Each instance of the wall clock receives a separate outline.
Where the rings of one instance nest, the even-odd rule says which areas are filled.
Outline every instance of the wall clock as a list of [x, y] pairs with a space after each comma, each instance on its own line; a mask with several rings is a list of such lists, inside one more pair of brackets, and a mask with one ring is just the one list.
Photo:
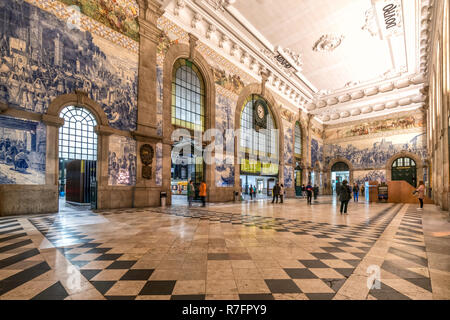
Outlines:
[[267, 129], [267, 111], [268, 113], [267, 107], [265, 101], [261, 100], [256, 100], [254, 103], [254, 108], [253, 112], [254, 126], [255, 130], [258, 131], [261, 129]]

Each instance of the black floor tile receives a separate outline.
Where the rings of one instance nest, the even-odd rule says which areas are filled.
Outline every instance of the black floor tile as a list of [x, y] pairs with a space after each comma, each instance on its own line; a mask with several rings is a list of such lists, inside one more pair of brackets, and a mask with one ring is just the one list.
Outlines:
[[205, 295], [203, 294], [199, 294], [201, 295], [173, 295], [171, 296], [171, 300], [205, 300]]
[[90, 281], [90, 282], [100, 293], [104, 295], [116, 282], [117, 281]]
[[45, 261], [36, 265], [11, 276], [0, 281], [0, 296], [9, 291], [45, 273], [51, 269], [49, 265]]
[[93, 248], [97, 247], [101, 245], [101, 243], [86, 243], [78, 247], [81, 248]]
[[134, 269], [127, 271], [121, 278], [120, 280], [148, 280], [152, 274], [154, 270], [155, 269]]
[[322, 247], [320, 248], [328, 252], [345, 252], [345, 251], [337, 247]]
[[288, 274], [290, 278], [295, 279], [317, 279], [318, 277], [308, 269], [306, 268], [284, 268], [284, 271]]
[[293, 280], [287, 279], [265, 279], [265, 281], [271, 292], [272, 293], [302, 293], [302, 291], [298, 287]]
[[415, 285], [420, 287], [430, 292], [432, 292], [431, 282], [429, 278], [406, 278], [404, 279], [414, 284]]
[[[330, 267], [319, 260], [299, 260], [299, 262], [303, 264], [305, 267], [310, 268], [328, 268]], [[334, 259], [336, 259], [335, 257]]]
[[106, 253], [108, 251], [112, 249], [113, 248], [99, 248], [95, 247], [97, 248], [93, 248], [86, 252], [88, 254], [102, 253]]
[[135, 300], [136, 296], [106, 296], [104, 297], [108, 300]]
[[92, 269], [90, 270], [80, 270], [80, 272], [87, 280], [91, 280], [94, 277], [103, 270], [101, 269]]
[[334, 270], [335, 270], [341, 274], [346, 277], [350, 277], [350, 276], [353, 272], [356, 269], [352, 268], [334, 268]]
[[43, 291], [31, 299], [34, 300], [64, 300], [68, 295], [67, 291], [65, 289], [59, 281]]
[[227, 253], [208, 253], [207, 257], [209, 261], [210, 260], [229, 260], [229, 254]]
[[73, 261], [72, 259], [71, 263], [77, 267], [80, 268], [87, 264], [91, 262], [92, 261]]
[[240, 301], [241, 300], [274, 300], [274, 298], [272, 294], [239, 294]]
[[306, 293], [305, 295], [311, 300], [332, 300], [335, 295], [335, 293]]
[[0, 269], [7, 267], [16, 263], [24, 260], [34, 256], [40, 254], [39, 250], [35, 249], [31, 249], [22, 253], [0, 260]]
[[327, 259], [336, 259], [338, 258], [333, 255], [329, 253], [311, 253], [312, 255], [318, 259], [322, 260]]
[[176, 281], [158, 281], [154, 280], [156, 281], [148, 281], [142, 289], [139, 295], [171, 295], [173, 291]]
[[360, 259], [344, 259], [343, 261], [353, 266], [354, 267], [358, 266], [361, 261]]
[[0, 248], [0, 253], [3, 253], [13, 249], [19, 248], [26, 245], [33, 243], [32, 240], [28, 239], [21, 241], [11, 244], [1, 247]]
[[0, 239], [0, 243], [7, 241], [16, 239], [27, 235], [25, 232], [20, 233], [14, 234], [13, 235], [6, 237]]
[[112, 261], [116, 260], [122, 256], [124, 254], [104, 254], [94, 259], [96, 260], [103, 261], [108, 260], [112, 260]]
[[348, 279], [320, 279], [325, 283], [332, 289], [336, 292], [338, 291], [347, 280]]

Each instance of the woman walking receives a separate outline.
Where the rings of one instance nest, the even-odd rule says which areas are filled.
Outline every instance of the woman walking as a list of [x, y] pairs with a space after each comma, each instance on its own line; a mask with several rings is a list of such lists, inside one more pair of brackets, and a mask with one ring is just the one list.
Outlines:
[[285, 193], [284, 185], [282, 184], [280, 184], [279, 197], [280, 195], [280, 203], [283, 203], [284, 197], [284, 191]]
[[189, 207], [192, 207], [192, 201], [194, 196], [195, 190], [192, 179], [190, 181], [187, 187], [187, 195], [188, 199]]
[[423, 210], [423, 202], [425, 190], [424, 182], [420, 180], [418, 188], [414, 191], [415, 194], [416, 192], [419, 200], [420, 206], [420, 207], [416, 209], [421, 210]]
[[358, 202], [359, 198], [358, 200], [359, 194], [359, 187], [357, 183], [355, 183], [353, 187], [353, 192], [354, 202]]

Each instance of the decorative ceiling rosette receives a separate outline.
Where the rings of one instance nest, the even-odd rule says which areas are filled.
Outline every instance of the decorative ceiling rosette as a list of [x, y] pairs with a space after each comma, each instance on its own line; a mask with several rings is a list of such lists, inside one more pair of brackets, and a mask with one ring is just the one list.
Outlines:
[[314, 51], [318, 52], [322, 52], [327, 51], [325, 52], [330, 52], [334, 50], [339, 46], [340, 46], [344, 37], [343, 35], [339, 36], [332, 35], [328, 34], [324, 35], [322, 35], [319, 40], [316, 41], [312, 49]]

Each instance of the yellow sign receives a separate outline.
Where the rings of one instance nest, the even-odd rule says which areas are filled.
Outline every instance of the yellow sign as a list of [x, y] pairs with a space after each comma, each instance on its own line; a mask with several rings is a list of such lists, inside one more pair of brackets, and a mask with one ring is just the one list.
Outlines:
[[263, 163], [262, 170], [261, 174], [264, 175], [277, 175], [278, 173], [278, 164], [270, 163]]

